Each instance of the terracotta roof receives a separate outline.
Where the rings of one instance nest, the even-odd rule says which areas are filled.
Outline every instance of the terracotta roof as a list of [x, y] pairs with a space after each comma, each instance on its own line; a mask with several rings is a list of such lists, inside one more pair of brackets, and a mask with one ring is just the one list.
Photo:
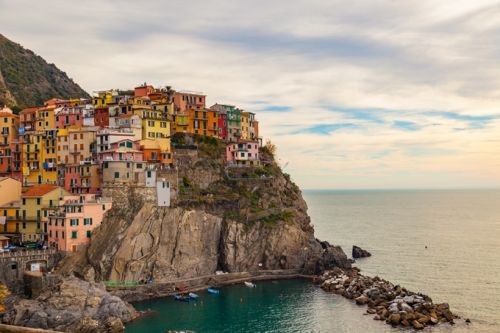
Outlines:
[[22, 197], [40, 197], [58, 188], [58, 186], [50, 184], [43, 184], [39, 185], [36, 185], [29, 189], [23, 193], [22, 192]]
[[30, 107], [32, 108], [27, 108], [22, 110], [20, 113], [24, 114], [27, 113], [33, 113], [40, 109], [40, 107]]

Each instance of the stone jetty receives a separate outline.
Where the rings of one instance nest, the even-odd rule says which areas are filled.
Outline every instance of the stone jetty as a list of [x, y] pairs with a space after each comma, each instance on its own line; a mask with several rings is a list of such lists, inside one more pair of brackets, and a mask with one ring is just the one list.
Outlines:
[[413, 292], [378, 277], [370, 277], [360, 274], [357, 268], [346, 270], [335, 268], [323, 273], [318, 280], [322, 289], [326, 291], [341, 295], [356, 302], [359, 306], [367, 306], [367, 314], [373, 315], [373, 319], [383, 321], [392, 326], [412, 328], [419, 330], [423, 329], [428, 326], [444, 323], [454, 324], [454, 320], [460, 318], [451, 312], [449, 305], [447, 303], [435, 304], [429, 296]]

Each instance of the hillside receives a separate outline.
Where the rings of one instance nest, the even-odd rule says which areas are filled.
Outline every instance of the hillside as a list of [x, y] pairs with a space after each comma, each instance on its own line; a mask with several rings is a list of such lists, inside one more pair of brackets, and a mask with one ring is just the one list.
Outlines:
[[[113, 208], [95, 233], [89, 248], [66, 261], [60, 268], [63, 273], [73, 272], [92, 281], [106, 281], [127, 282], [151, 279], [161, 282], [213, 274], [219, 269], [230, 273], [257, 270], [297, 269], [308, 274], [317, 273], [325, 267], [351, 267], [341, 249], [315, 239], [306, 204], [299, 189], [275, 162], [267, 166], [255, 169], [227, 170], [222, 155], [225, 148], [215, 143], [199, 143], [199, 150], [187, 155], [176, 152], [177, 168], [174, 172], [175, 178], [180, 180], [177, 197], [172, 207], [159, 207], [148, 199], [147, 189], [134, 188], [103, 188], [103, 194], [113, 197]], [[161, 178], [169, 178], [168, 174], [161, 174]], [[270, 153], [266, 159], [274, 160]]]
[[89, 97], [88, 94], [62, 71], [57, 68], [54, 64], [50, 64], [30, 50], [24, 48], [20, 45], [11, 41], [0, 34], [0, 104], [6, 104], [15, 109], [28, 107], [38, 105], [42, 105], [44, 101], [53, 98], [64, 98]]

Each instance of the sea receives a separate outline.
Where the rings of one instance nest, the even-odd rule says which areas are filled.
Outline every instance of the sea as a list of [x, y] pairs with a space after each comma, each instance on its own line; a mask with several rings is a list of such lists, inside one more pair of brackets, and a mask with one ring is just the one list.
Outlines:
[[[447, 302], [455, 313], [472, 321], [469, 326], [459, 319], [454, 326], [447, 324], [425, 330], [439, 333], [483, 332], [488, 333], [500, 332], [500, 190], [310, 190], [303, 192], [315, 230], [316, 237], [342, 247], [349, 256], [353, 245], [357, 245], [371, 252], [371, 257], [357, 260], [355, 265], [366, 275], [379, 276], [409, 289], [427, 294], [436, 302]], [[151, 332], [166, 332], [170, 330], [188, 330], [196, 332], [370, 332], [402, 332], [406, 330], [391, 327], [364, 314], [366, 310], [339, 296], [327, 293], [305, 280], [282, 280], [278, 281], [257, 282], [257, 287], [251, 289], [241, 285], [224, 287], [217, 296], [201, 292], [199, 302], [181, 303], [169, 298], [150, 300], [133, 304], [138, 310], [155, 310], [155, 315], [134, 321], [126, 326], [126, 333]]]

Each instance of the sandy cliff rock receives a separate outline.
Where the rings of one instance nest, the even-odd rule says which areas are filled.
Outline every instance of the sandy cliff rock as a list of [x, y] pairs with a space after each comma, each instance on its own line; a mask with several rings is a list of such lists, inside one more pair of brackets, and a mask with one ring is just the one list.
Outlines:
[[307, 273], [316, 273], [326, 267], [350, 267], [350, 263], [342, 250], [315, 239], [306, 204], [298, 187], [274, 164], [254, 170], [227, 170], [220, 153], [220, 146], [201, 146], [197, 155], [176, 155], [180, 194], [173, 204], [174, 208], [158, 207], [148, 199], [141, 188], [125, 188], [120, 196], [127, 198], [114, 201], [117, 203], [94, 234], [89, 249], [65, 261], [59, 271], [64, 274], [73, 273], [88, 280], [137, 281], [152, 279], [156, 281], [168, 281], [214, 274], [217, 269], [229, 272], [250, 271], [261, 269], [299, 269]]

